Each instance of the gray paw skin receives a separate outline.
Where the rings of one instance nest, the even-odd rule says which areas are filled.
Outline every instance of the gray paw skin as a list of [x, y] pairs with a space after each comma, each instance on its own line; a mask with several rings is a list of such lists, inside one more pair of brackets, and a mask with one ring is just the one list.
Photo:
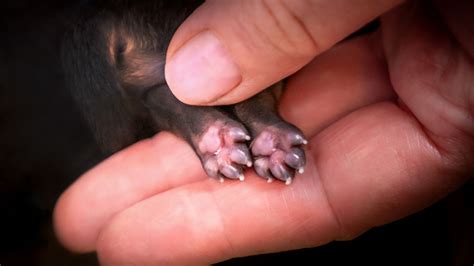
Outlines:
[[251, 139], [246, 129], [238, 123], [224, 123], [218, 120], [208, 127], [198, 138], [196, 149], [203, 163], [204, 169], [209, 176], [218, 178], [223, 183], [224, 178], [244, 180], [243, 172], [244, 168], [253, 166], [257, 174], [267, 180], [267, 182], [271, 182], [275, 179], [285, 182], [287, 185], [291, 183], [296, 173], [303, 173], [305, 164], [305, 154], [302, 148], [307, 142], [300, 130], [288, 124], [283, 122], [276, 125], [269, 126], [259, 132], [250, 145], [253, 158], [253, 162], [246, 142]]
[[284, 182], [289, 185], [292, 181], [296, 172], [303, 173], [305, 164], [305, 154], [301, 146], [307, 144], [307, 142], [300, 130], [286, 123], [282, 123], [276, 125], [270, 126], [261, 131], [255, 138], [251, 145], [251, 150], [254, 157], [254, 168], [257, 174], [271, 182], [275, 178]]
[[224, 123], [217, 121], [207, 128], [199, 138], [197, 144], [197, 152], [200, 156], [205, 170], [209, 176], [218, 178], [222, 182], [225, 176], [227, 178], [244, 180], [243, 167], [252, 167], [252, 160], [247, 146], [245, 142], [250, 140], [250, 137], [246, 129], [242, 126], [236, 123]]

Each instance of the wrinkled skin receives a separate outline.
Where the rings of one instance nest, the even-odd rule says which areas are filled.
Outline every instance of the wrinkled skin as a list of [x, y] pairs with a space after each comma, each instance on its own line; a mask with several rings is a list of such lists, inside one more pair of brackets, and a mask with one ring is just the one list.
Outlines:
[[182, 141], [167, 133], [161, 133], [151, 139], [142, 141], [115, 155], [84, 175], [63, 194], [56, 206], [55, 221], [57, 234], [64, 245], [78, 252], [97, 251], [101, 262], [107, 264], [212, 263], [233, 257], [321, 245], [330, 241], [352, 239], [370, 228], [399, 219], [432, 204], [457, 188], [468, 178], [474, 164], [474, 78], [473, 3], [469, 1], [444, 1], [418, 2], [412, 1], [383, 15], [380, 29], [375, 33], [342, 43], [317, 58], [290, 78], [279, 109], [287, 119], [303, 130], [308, 139], [306, 172], [288, 186], [278, 183], [268, 184], [251, 173], [247, 173], [245, 182], [226, 182], [222, 184], [207, 178], [192, 150]]

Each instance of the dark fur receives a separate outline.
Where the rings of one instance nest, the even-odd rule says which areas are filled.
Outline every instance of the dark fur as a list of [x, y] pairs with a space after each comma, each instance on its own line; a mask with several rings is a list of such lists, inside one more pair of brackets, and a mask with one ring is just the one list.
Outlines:
[[[107, 153], [112, 153], [144, 137], [149, 136], [154, 133], [155, 125], [150, 119], [150, 115], [141, 102], [141, 96], [150, 89], [166, 86], [163, 70], [166, 49], [172, 35], [178, 26], [190, 13], [196, 5], [196, 1], [100, 1], [88, 3], [82, 7], [78, 17], [74, 19], [73, 27], [65, 36], [62, 48], [62, 56], [67, 81], [76, 100], [79, 104], [101, 148]], [[140, 67], [137, 62], [141, 59], [153, 58], [154, 62], [150, 62], [144, 67], [155, 68], [155, 75], [128, 78], [133, 70]], [[124, 55], [125, 50], [133, 42], [134, 47], [132, 54]], [[166, 103], [168, 97], [164, 97], [162, 103]]]
[[[266, 91], [242, 103], [228, 107], [203, 107], [186, 105], [177, 100], [171, 92], [164, 78], [165, 54], [172, 35], [188, 15], [199, 5], [202, 1], [154, 1], [146, 0], [132, 1], [123, 0], [119, 1], [96, 1], [83, 6], [79, 16], [75, 21], [70, 32], [66, 35], [62, 50], [62, 56], [67, 79], [74, 95], [91, 127], [99, 144], [106, 154], [111, 154], [140, 139], [151, 136], [161, 130], [168, 130], [184, 138], [196, 149], [200, 135], [217, 119], [225, 124], [236, 124], [240, 127], [242, 122], [254, 137], [267, 126], [275, 126], [299, 132], [296, 128], [282, 121], [276, 110], [276, 95], [271, 91]], [[204, 156], [197, 151], [202, 161]]]

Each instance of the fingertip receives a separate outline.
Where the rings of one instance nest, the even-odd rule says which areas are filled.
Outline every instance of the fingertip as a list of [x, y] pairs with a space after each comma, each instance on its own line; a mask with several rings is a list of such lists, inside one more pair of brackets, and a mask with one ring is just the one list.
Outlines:
[[[91, 241], [92, 237], [87, 233], [91, 230], [84, 230], [86, 226], [81, 218], [81, 211], [71, 207], [74, 203], [74, 193], [70, 193], [69, 189], [61, 195], [57, 202], [53, 212], [53, 226], [57, 238], [60, 243], [69, 250], [76, 253], [84, 253], [93, 251], [95, 247], [94, 248], [95, 241]], [[81, 223], [76, 222], [82, 220]]]
[[228, 93], [240, 83], [242, 79], [239, 68], [225, 47], [214, 34], [209, 31], [205, 31], [198, 34], [188, 41], [168, 59], [165, 69], [165, 76], [168, 84], [173, 93], [178, 99], [187, 104], [204, 105], [214, 102], [224, 95]]
[[[205, 178], [198, 160], [188, 145], [183, 141], [168, 133], [161, 133], [153, 138], [141, 141], [115, 154], [80, 177], [61, 195], [56, 204], [53, 216], [54, 230], [60, 242], [71, 251], [81, 253], [93, 251], [96, 247], [97, 238], [104, 225], [115, 215], [131, 205], [153, 195], [180, 185], [197, 181]], [[182, 165], [183, 158], [188, 164]], [[172, 175], [174, 178], [164, 178]], [[181, 165], [177, 169], [176, 165]]]

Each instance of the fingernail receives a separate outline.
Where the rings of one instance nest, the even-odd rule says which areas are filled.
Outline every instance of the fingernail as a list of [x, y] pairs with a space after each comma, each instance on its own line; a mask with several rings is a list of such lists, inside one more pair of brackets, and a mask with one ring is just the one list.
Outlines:
[[241, 79], [240, 71], [232, 59], [229, 53], [215, 35], [207, 31], [199, 34], [194, 37], [185, 44], [168, 60], [166, 68], [166, 78], [167, 82], [175, 96], [186, 103], [193, 104], [203, 104], [213, 102], [230, 91], [240, 83]]

